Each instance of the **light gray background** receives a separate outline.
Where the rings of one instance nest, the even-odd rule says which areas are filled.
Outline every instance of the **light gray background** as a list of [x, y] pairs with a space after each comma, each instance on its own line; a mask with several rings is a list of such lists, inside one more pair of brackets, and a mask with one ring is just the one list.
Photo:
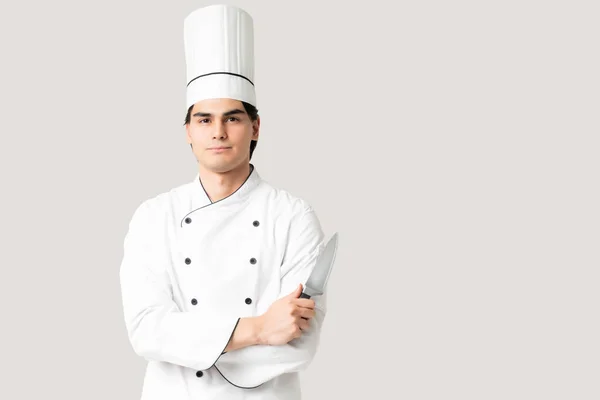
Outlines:
[[[303, 377], [305, 399], [600, 399], [598, 297], [600, 80], [598, 8], [595, 1], [441, 1], [395, 2], [373, 0], [355, 3], [326, 1], [278, 2], [273, 1], [231, 2], [249, 11], [255, 20], [256, 82], [262, 125], [260, 141], [253, 160], [264, 179], [309, 200], [318, 212], [327, 235], [340, 232], [340, 249], [329, 289], [329, 310], [318, 355]], [[183, 18], [191, 11], [210, 2], [73, 1], [3, 3], [0, 10], [2, 171], [2, 350], [0, 399], [139, 399], [145, 363], [130, 349], [122, 317], [118, 271], [126, 228], [133, 211], [142, 200], [193, 179], [198, 166], [184, 138], [185, 63], [183, 49]]]

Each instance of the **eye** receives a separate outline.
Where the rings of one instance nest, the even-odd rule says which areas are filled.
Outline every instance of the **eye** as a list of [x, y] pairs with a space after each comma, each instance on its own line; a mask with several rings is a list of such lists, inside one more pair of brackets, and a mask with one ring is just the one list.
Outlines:
[[235, 117], [229, 117], [228, 120], [238, 121], [239, 119]]
[[210, 119], [207, 118], [199, 120], [199, 123], [204, 123], [205, 121], [208, 122], [209, 120]]

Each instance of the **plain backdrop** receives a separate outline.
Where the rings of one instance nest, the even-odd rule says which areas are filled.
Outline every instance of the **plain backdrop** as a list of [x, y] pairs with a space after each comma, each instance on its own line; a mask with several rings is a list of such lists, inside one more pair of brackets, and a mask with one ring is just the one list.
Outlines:
[[[599, 303], [600, 105], [599, 7], [596, 1], [321, 1], [233, 1], [254, 16], [256, 87], [262, 124], [260, 140], [253, 160], [263, 179], [308, 200], [317, 211], [327, 236], [339, 231], [340, 248], [329, 286], [329, 306], [318, 354], [302, 377], [304, 399], [578, 399], [600, 399]], [[198, 167], [185, 138], [185, 63], [183, 49], [183, 20], [190, 11], [213, 2], [119, 1], [58, 1], [3, 2], [0, 9], [1, 72], [0, 76], [2, 201], [0, 399], [139, 399], [145, 364], [129, 346], [123, 320], [118, 275], [124, 236], [133, 211], [141, 201], [193, 179]]]

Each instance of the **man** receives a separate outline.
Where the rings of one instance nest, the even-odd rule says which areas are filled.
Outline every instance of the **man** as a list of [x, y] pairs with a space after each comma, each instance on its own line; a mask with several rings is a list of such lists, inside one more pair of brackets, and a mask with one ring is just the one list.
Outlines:
[[216, 5], [202, 8], [191, 13], [185, 20], [185, 45], [188, 79], [187, 94], [186, 139], [198, 163], [198, 173], [192, 181], [142, 202], [134, 212], [125, 239], [120, 274], [125, 322], [130, 342], [135, 352], [148, 361], [141, 400], [244, 399], [301, 399], [298, 371], [305, 370], [315, 356], [326, 311], [326, 297], [300, 298], [303, 287], [315, 265], [317, 256], [324, 246], [324, 235], [314, 210], [306, 201], [271, 185], [260, 177], [250, 158], [259, 136], [260, 120], [256, 112], [256, 99], [253, 81], [253, 21], [245, 11], [232, 6]]

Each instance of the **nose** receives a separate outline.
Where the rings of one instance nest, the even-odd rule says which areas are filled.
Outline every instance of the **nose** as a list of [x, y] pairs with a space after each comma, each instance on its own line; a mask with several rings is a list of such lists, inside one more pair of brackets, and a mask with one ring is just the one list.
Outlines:
[[213, 139], [222, 139], [226, 138], [227, 135], [225, 129], [225, 124], [219, 121], [215, 125], [215, 130], [213, 133]]

